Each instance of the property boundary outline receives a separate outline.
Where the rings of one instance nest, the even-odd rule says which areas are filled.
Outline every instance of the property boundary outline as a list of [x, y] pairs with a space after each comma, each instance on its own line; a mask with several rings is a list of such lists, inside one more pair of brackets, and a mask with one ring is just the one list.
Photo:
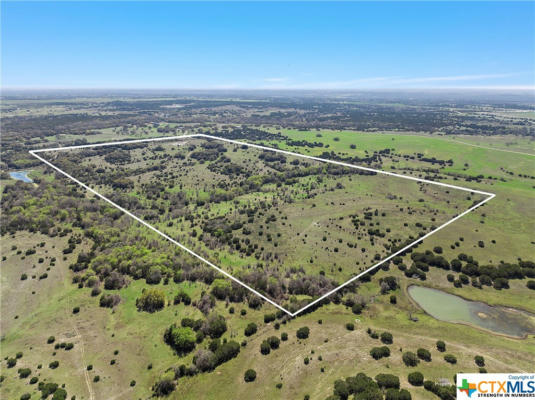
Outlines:
[[[363, 276], [378, 268], [383, 264], [417, 244], [491, 200], [496, 194], [463, 187], [390, 172], [346, 163], [297, 153], [276, 148], [203, 134], [186, 135], [140, 139], [70, 146], [30, 150], [30, 154], [42, 162], [65, 176], [101, 199], [107, 202], [135, 220], [158, 234], [188, 253], [216, 270], [274, 306], [292, 317], [297, 315]], [[419, 238], [358, 274], [342, 284], [319, 297], [293, 313], [283, 307], [206, 259], [124, 208], [120, 206], [37, 154], [37, 153], [120, 145], [125, 145], [138, 143], [179, 140], [190, 138], [203, 138], [222, 141], [226, 142], [284, 154], [342, 166], [415, 181], [483, 195], [488, 197], [481, 201]]]

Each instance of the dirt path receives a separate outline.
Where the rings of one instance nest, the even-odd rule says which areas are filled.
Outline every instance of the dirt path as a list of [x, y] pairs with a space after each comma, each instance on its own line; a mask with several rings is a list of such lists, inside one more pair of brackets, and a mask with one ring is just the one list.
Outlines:
[[90, 400], [94, 400], [95, 399], [93, 390], [91, 384], [90, 378], [86, 366], [85, 356], [85, 352], [83, 338], [78, 329], [76, 325], [73, 322], [73, 327], [78, 338], [79, 336], [80, 340], [80, 347], [82, 362], [82, 367], [89, 394], [89, 398]]

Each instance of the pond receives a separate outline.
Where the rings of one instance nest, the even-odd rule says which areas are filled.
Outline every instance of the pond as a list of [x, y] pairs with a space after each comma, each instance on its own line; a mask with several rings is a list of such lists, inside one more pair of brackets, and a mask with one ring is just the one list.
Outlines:
[[32, 183], [33, 181], [32, 179], [28, 177], [28, 175], [29, 171], [12, 171], [14, 172], [9, 172], [10, 177], [13, 179], [22, 181], [28, 183]]
[[437, 319], [443, 321], [466, 324], [479, 327], [492, 332], [509, 336], [520, 338], [524, 337], [529, 334], [535, 334], [535, 315], [520, 310], [498, 306], [490, 306], [486, 303], [466, 300], [461, 297], [439, 290], [415, 285], [411, 285], [408, 289], [409, 296], [428, 314]]

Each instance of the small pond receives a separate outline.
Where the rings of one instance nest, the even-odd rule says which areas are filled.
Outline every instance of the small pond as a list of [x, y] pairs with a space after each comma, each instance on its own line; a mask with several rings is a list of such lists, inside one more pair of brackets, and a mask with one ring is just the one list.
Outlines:
[[448, 322], [469, 324], [490, 331], [500, 334], [516, 337], [524, 337], [528, 334], [535, 334], [535, 315], [520, 310], [498, 306], [490, 306], [486, 303], [466, 300], [461, 297], [447, 293], [443, 291], [416, 285], [412, 285], [407, 289], [410, 296], [426, 313], [439, 320]]
[[11, 171], [13, 172], [9, 172], [10, 177], [13, 179], [22, 181], [28, 183], [32, 183], [33, 181], [32, 179], [28, 177], [28, 175], [29, 171]]

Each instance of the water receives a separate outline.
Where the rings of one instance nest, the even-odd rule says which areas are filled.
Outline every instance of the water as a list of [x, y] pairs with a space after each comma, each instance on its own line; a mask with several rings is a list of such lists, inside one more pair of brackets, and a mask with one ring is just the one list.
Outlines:
[[22, 181], [28, 183], [32, 183], [33, 181], [32, 179], [28, 177], [28, 171], [12, 171], [14, 172], [9, 172], [10, 177], [13, 179]]
[[499, 307], [494, 307], [482, 302], [469, 301], [457, 296], [435, 289], [414, 285], [408, 287], [408, 292], [411, 298], [427, 313], [438, 320], [450, 322], [467, 324], [475, 326], [500, 334], [516, 337], [524, 337], [528, 334], [535, 334], [535, 315], [526, 312], [511, 308]]

